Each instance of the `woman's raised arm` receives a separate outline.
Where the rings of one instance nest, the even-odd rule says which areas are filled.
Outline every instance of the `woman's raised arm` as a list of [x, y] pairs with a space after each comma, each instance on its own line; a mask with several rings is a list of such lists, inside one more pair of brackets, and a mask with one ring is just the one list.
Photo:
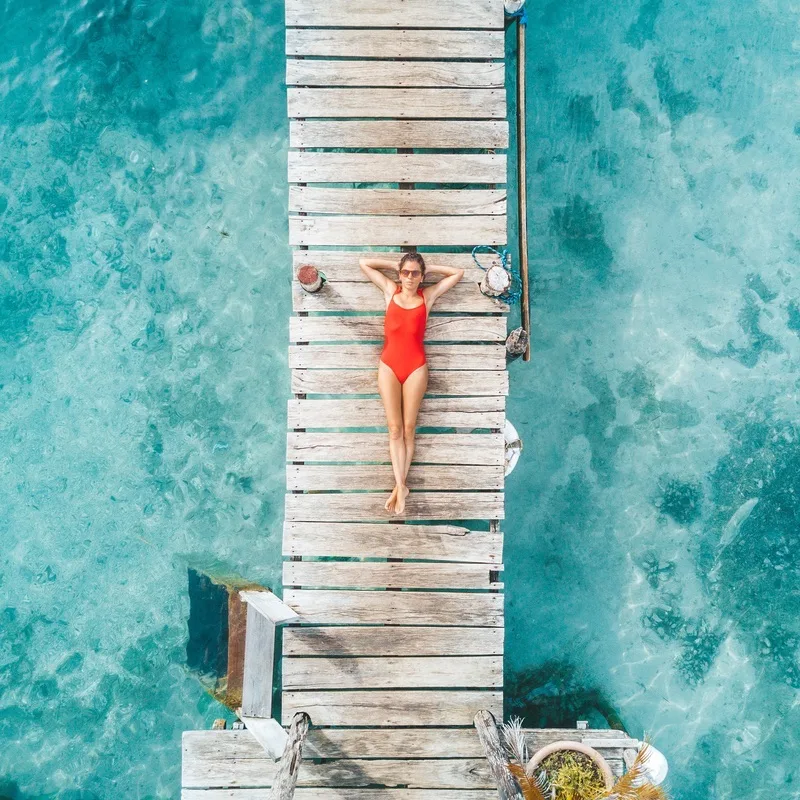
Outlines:
[[384, 259], [368, 258], [360, 258], [359, 264], [362, 271], [369, 279], [373, 283], [381, 289], [385, 294], [389, 294], [393, 293], [396, 287], [396, 283], [390, 278], [380, 271], [380, 269], [397, 269], [397, 262]]
[[448, 291], [460, 281], [464, 274], [464, 270], [460, 268], [456, 268], [439, 265], [431, 264], [426, 266], [426, 273], [437, 273], [446, 276], [437, 282], [426, 286], [423, 290], [429, 309], [436, 299]]

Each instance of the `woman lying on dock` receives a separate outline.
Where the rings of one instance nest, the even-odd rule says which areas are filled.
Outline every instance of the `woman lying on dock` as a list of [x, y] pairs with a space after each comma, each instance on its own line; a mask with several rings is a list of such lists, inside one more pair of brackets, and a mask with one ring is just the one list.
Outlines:
[[[428, 368], [425, 357], [424, 336], [428, 316], [437, 298], [457, 284], [464, 274], [463, 269], [434, 265], [427, 266], [419, 253], [405, 253], [399, 262], [373, 258], [360, 259], [360, 268], [374, 284], [383, 291], [386, 307], [384, 326], [384, 344], [378, 367], [378, 389], [384, 404], [389, 434], [389, 450], [396, 484], [385, 505], [386, 510], [402, 515], [409, 490], [406, 484], [406, 477], [413, 457], [417, 415], [428, 384]], [[445, 276], [439, 281], [420, 288], [425, 273], [439, 273]], [[400, 280], [399, 285], [383, 273], [381, 269], [397, 269]]]

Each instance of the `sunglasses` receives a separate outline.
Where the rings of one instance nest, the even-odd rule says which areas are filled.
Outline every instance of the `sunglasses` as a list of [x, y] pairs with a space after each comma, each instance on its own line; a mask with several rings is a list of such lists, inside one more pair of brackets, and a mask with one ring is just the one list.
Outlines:
[[421, 270], [412, 270], [404, 268], [399, 271], [400, 275], [407, 278], [413, 278], [417, 277], [421, 275]]

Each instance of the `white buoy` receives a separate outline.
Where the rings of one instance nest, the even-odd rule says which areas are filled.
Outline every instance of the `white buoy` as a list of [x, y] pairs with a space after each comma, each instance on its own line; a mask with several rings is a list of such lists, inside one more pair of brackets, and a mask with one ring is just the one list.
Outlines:
[[504, 429], [505, 453], [505, 469], [504, 474], [507, 476], [512, 472], [516, 465], [523, 447], [522, 442], [516, 430], [509, 420], [506, 418]]
[[660, 785], [666, 778], [668, 771], [668, 763], [666, 758], [661, 752], [651, 745], [648, 744], [648, 753], [642, 769], [643, 777], [640, 783], [649, 783], [655, 786]]

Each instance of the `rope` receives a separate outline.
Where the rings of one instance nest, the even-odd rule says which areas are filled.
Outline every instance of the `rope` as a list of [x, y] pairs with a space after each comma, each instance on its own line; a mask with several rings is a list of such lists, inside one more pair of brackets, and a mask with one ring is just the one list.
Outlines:
[[520, 25], [526, 26], [528, 21], [526, 11], [526, 5], [524, 4], [515, 12], [511, 12], [505, 11], [506, 16], [510, 18], [518, 18]]
[[509, 253], [505, 247], [501, 252], [491, 246], [483, 245], [478, 245], [472, 249], [472, 257], [478, 267], [486, 271], [488, 268], [481, 264], [476, 255], [478, 251], [490, 252], [496, 254], [500, 259], [500, 265], [510, 274], [510, 281], [509, 288], [500, 295], [498, 298], [509, 304], [517, 303], [520, 300], [522, 292], [522, 281], [518, 270], [514, 268], [513, 264], [509, 264], [510, 260]]

